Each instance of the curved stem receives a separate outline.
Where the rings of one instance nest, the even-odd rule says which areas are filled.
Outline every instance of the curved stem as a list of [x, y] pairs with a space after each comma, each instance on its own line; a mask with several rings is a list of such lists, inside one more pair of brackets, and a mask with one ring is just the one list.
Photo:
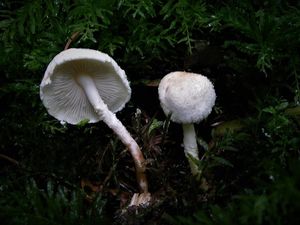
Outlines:
[[122, 142], [122, 143], [128, 147], [129, 151], [132, 156], [134, 160], [136, 172], [137, 181], [139, 185], [140, 190], [145, 193], [149, 192], [148, 191], [148, 184], [145, 172], [145, 160], [143, 155], [138, 145], [124, 126], [118, 119], [114, 113], [109, 110], [107, 106], [103, 101], [100, 96], [93, 80], [90, 76], [86, 75], [80, 75], [76, 77], [76, 80], [83, 89], [87, 97], [94, 108], [96, 112], [99, 116], [114, 132]]
[[198, 152], [198, 148], [197, 144], [196, 135], [195, 131], [194, 126], [191, 122], [190, 124], [184, 124], [182, 125], [183, 129], [183, 136], [184, 150], [185, 154], [188, 159], [190, 165], [191, 171], [194, 176], [198, 176], [201, 175], [201, 169], [200, 171], [197, 164], [198, 163], [194, 162], [199, 160]]

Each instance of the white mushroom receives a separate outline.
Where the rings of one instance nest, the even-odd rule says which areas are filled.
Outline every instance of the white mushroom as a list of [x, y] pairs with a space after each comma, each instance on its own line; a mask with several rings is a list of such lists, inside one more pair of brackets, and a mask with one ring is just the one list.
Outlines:
[[143, 203], [149, 201], [150, 195], [148, 192], [148, 184], [145, 173], [145, 161], [142, 153], [138, 145], [124, 126], [117, 118], [114, 112], [121, 110], [130, 98], [131, 90], [125, 73], [110, 56], [95, 50], [87, 49], [68, 49], [55, 56], [48, 66], [40, 86], [40, 96], [42, 101], [50, 115], [62, 121], [72, 124], [76, 124], [83, 120], [88, 119], [91, 124], [101, 120], [108, 125], [128, 148], [134, 160], [135, 164], [137, 179], [141, 193], [140, 198], [145, 200]]
[[166, 115], [171, 115], [171, 121], [182, 124], [183, 128], [183, 139], [185, 155], [188, 159], [191, 169], [192, 174], [198, 177], [202, 174], [195, 161], [199, 160], [197, 143], [195, 131], [193, 123], [198, 123], [209, 115], [215, 103], [216, 96], [213, 84], [208, 79], [208, 78], [199, 74], [184, 72], [173, 72], [166, 75], [161, 81], [158, 88], [159, 97], [162, 109]]

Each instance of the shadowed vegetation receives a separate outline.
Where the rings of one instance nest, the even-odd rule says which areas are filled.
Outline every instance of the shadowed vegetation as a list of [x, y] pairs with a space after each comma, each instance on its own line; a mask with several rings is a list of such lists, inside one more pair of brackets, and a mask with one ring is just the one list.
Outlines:
[[[130, 0], [77, 0], [45, 0], [17, 1], [1, 0], [0, 5], [0, 83], [0, 219], [5, 224], [171, 224], [177, 225], [210, 224], [299, 224], [300, 182], [299, 162], [300, 152], [300, 110], [299, 106], [300, 40], [300, 6], [298, 1], [265, 0], [261, 1], [243, 1], [146, 0], [142, 1]], [[130, 207], [124, 210], [134, 192], [138, 193], [133, 162], [125, 148], [104, 123], [71, 125], [63, 124], [48, 115], [39, 97], [39, 85], [48, 62], [66, 47], [89, 48], [99, 50], [112, 56], [131, 80], [132, 97], [126, 108], [116, 114], [141, 146], [146, 159], [150, 191], [153, 197], [149, 207]], [[213, 111], [206, 120], [195, 126], [197, 134], [201, 160], [197, 164], [204, 171], [200, 183], [191, 176], [189, 166], [183, 152], [181, 126], [171, 122], [164, 115], [159, 105], [157, 87], [159, 80], [168, 73], [177, 70], [191, 71], [207, 76], [215, 85], [217, 100]]]

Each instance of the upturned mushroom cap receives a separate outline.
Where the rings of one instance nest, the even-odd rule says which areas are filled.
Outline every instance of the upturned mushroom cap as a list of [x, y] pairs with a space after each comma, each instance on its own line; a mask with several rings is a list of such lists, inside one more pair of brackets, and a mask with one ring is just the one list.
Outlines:
[[84, 91], [76, 81], [76, 76], [82, 75], [91, 77], [95, 84], [100, 96], [110, 111], [117, 112], [123, 108], [130, 98], [131, 90], [125, 73], [111, 57], [101, 52], [90, 49], [76, 49], [72, 48], [64, 51], [55, 56], [48, 66], [47, 68], [40, 86], [40, 98], [50, 114], [59, 120], [67, 122], [71, 124], [76, 124], [85, 119], [88, 119], [90, 123], [99, 121], [101, 119], [96, 113], [85, 94]]
[[215, 103], [216, 96], [213, 84], [209, 81], [207, 77], [199, 74], [184, 72], [173, 72], [166, 75], [161, 81], [158, 88], [160, 102], [163, 110], [166, 115], [171, 115], [171, 121], [184, 124], [191, 123], [198, 123], [209, 115]]

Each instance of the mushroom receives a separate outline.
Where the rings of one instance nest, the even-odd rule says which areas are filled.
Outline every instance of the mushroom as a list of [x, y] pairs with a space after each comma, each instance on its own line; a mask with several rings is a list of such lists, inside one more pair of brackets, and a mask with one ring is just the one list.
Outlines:
[[204, 76], [199, 74], [186, 72], [173, 72], [168, 74], [160, 81], [158, 89], [160, 103], [163, 110], [166, 115], [170, 115], [170, 119], [174, 122], [182, 124], [183, 130], [183, 141], [185, 154], [188, 159], [192, 173], [196, 178], [200, 178], [201, 174], [201, 171], [197, 165], [197, 160], [199, 160], [197, 143], [195, 131], [193, 123], [198, 123], [209, 115], [215, 103], [216, 96], [213, 84]]
[[148, 184], [145, 172], [145, 160], [139, 146], [116, 116], [115, 113], [123, 108], [130, 98], [131, 90], [125, 73], [110, 56], [101, 52], [90, 49], [78, 49], [72, 48], [63, 51], [54, 57], [47, 68], [40, 86], [40, 97], [49, 114], [61, 121], [73, 124], [77, 124], [86, 119], [91, 123], [102, 121], [109, 126], [128, 149], [134, 160], [137, 180], [141, 193], [133, 196], [139, 199], [139, 203], [147, 203], [150, 199], [150, 195], [148, 191]]

